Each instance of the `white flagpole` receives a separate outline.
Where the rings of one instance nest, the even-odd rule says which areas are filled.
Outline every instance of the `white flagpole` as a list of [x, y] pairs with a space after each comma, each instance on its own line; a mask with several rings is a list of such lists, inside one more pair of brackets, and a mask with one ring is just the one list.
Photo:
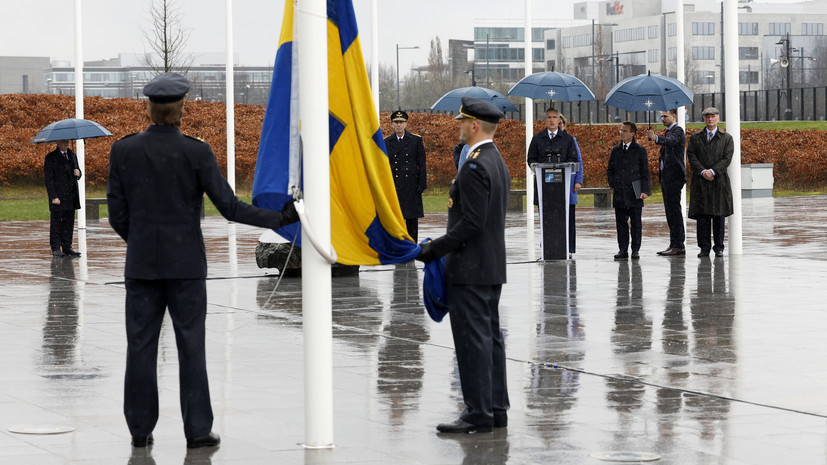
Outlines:
[[[304, 200], [308, 217], [315, 235], [322, 244], [331, 244], [331, 232], [328, 117], [329, 111], [327, 53], [327, 2], [323, 0], [298, 0], [294, 24], [298, 30], [300, 116], [303, 146], [304, 172], [311, 174], [304, 177]], [[302, 248], [302, 275], [305, 394], [305, 448], [333, 448], [332, 339], [332, 289], [330, 265], [311, 245]], [[302, 244], [312, 244], [303, 227]]]
[[[74, 4], [75, 28], [75, 118], [80, 119], [84, 119], [83, 80], [82, 34], [82, 9], [81, 0], [75, 0]], [[76, 153], [78, 160], [80, 170], [83, 176], [79, 183], [79, 191], [80, 209], [78, 215], [78, 230], [86, 229], [86, 210], [85, 203], [86, 195], [85, 182], [87, 175], [85, 168], [85, 145], [83, 140], [79, 139], [76, 143]], [[85, 254], [86, 251], [81, 248], [80, 252]]]
[[378, 23], [378, 0], [371, 0], [371, 85], [373, 97], [377, 115], [379, 119], [380, 108], [379, 79], [379, 40], [378, 36], [379, 32]]
[[235, 175], [235, 129], [234, 106], [234, 83], [233, 30], [232, 7], [232, 0], [226, 0], [225, 4], [226, 10], [226, 78], [225, 101], [226, 105], [227, 149], [227, 180], [233, 191], [236, 192]]
[[[676, 79], [683, 83], [686, 83], [685, 68], [684, 13], [684, 0], [677, 0], [676, 7]], [[687, 193], [686, 184], [684, 184], [681, 193], [681, 207], [684, 226], [684, 231], [687, 232], [687, 201], [686, 203]], [[686, 106], [678, 107], [677, 115], [678, 119], [677, 123], [682, 129], [686, 130]], [[685, 164], [688, 165], [688, 160], [686, 160], [686, 151], [684, 147], [684, 154]]]
[[[533, 260], [535, 248], [534, 233], [534, 206], [533, 173], [530, 166], [526, 165], [526, 222], [529, 260]], [[525, 9], [525, 30], [524, 35], [526, 40], [525, 45], [525, 76], [533, 75], [532, 50], [532, 0], [525, 0], [524, 11]], [[525, 98], [525, 117], [526, 157], [529, 145], [533, 136], [533, 126], [534, 120], [533, 103], [533, 99]]]
[[725, 46], [725, 92], [726, 116], [726, 132], [733, 137], [734, 151], [732, 161], [728, 169], [733, 200], [733, 215], [728, 219], [729, 225], [729, 255], [739, 255], [743, 254], [742, 243], [741, 152], [740, 119], [739, 66], [737, 53], [738, 47], [738, 15], [737, 0], [724, 0], [724, 20], [723, 31]]

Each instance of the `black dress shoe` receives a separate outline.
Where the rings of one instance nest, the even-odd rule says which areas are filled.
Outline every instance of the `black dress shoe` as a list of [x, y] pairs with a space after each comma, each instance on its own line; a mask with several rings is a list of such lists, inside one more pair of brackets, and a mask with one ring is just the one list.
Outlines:
[[451, 423], [442, 423], [437, 426], [437, 430], [442, 433], [460, 433], [464, 434], [473, 433], [490, 433], [494, 429], [490, 426], [480, 426], [469, 423], [459, 419]]
[[51, 252], [54, 257], [62, 257], [65, 255], [62, 251], [58, 250], [55, 250]]
[[63, 253], [66, 255], [76, 256], [80, 256], [82, 254], [76, 251], [71, 248], [64, 248]]
[[220, 445], [220, 435], [211, 432], [207, 435], [187, 441], [187, 448], [191, 449], [207, 447], [214, 447]]
[[671, 248], [666, 251], [665, 251], [660, 255], [667, 256], [681, 256], [686, 254], [685, 248]]
[[665, 255], [669, 253], [672, 249], [671, 247], [668, 248], [662, 251], [657, 252], [657, 255]]
[[723, 251], [715, 251], [714, 253], [717, 258], [723, 257]]
[[704, 251], [703, 249], [697, 256], [699, 258], [708, 257], [710, 252], [709, 250]]
[[154, 443], [154, 439], [151, 433], [147, 436], [133, 436], [131, 443], [133, 447], [139, 448], [146, 447]]
[[494, 428], [502, 428], [507, 427], [508, 423], [508, 419], [507, 414], [499, 414], [499, 415], [495, 413], [494, 416]]
[[633, 251], [631, 255], [631, 259], [636, 260], [640, 258], [639, 252], [637, 251]]
[[619, 252], [613, 256], [615, 260], [626, 259], [628, 258], [628, 252], [624, 251], [620, 252]]

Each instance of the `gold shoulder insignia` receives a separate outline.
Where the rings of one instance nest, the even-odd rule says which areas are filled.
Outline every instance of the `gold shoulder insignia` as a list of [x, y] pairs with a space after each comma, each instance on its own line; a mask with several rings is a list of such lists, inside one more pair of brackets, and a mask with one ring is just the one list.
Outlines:
[[195, 136], [185, 135], [185, 137], [196, 140], [203, 143], [208, 143], [203, 139]]
[[422, 137], [421, 135], [413, 133], [411, 133], [412, 135], [420, 138]]
[[469, 154], [467, 158], [470, 159], [474, 159], [478, 157], [480, 153], [480, 151], [481, 150], [477, 149], [475, 151]]

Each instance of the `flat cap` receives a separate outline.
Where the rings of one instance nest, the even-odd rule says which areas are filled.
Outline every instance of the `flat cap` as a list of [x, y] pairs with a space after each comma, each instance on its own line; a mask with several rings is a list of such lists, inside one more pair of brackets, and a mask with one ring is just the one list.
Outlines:
[[491, 123], [497, 124], [500, 119], [504, 117], [504, 113], [490, 102], [485, 100], [466, 96], [462, 98], [462, 106], [460, 107], [459, 114], [455, 119], [472, 118]]
[[397, 110], [392, 113], [390, 118], [392, 122], [403, 121], [407, 121], [409, 118], [408, 114], [404, 111], [400, 110]]
[[157, 76], [144, 86], [143, 92], [149, 99], [152, 103], [170, 103], [178, 101], [185, 97], [190, 88], [190, 84], [188, 80], [180, 74], [174, 73], [164, 73]]
[[703, 110], [702, 115], [702, 116], [711, 115], [718, 115], [720, 114], [719, 110], [715, 107], [708, 107]]

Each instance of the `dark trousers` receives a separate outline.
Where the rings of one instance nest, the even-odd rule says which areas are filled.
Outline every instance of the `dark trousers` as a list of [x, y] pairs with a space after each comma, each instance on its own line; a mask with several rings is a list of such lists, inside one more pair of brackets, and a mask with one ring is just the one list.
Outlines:
[[665, 183], [661, 182], [665, 213], [670, 233], [670, 248], [685, 248], [685, 236], [684, 221], [681, 206], [681, 192], [683, 185], [682, 183]]
[[415, 243], [418, 243], [418, 218], [405, 218], [406, 226], [407, 230], [409, 234], [413, 239]]
[[[697, 242], [702, 252], [708, 252], [711, 250], [723, 252], [724, 248], [725, 224], [725, 217], [721, 216], [700, 215], [697, 219]], [[714, 239], [714, 247], [710, 241], [710, 234]]]
[[64, 250], [71, 249], [73, 239], [73, 235], [75, 214], [75, 210], [54, 210], [50, 212], [50, 247], [52, 251]]
[[465, 421], [480, 426], [493, 426], [494, 416], [504, 416], [510, 405], [507, 391], [504, 340], [500, 329], [498, 306], [502, 285], [461, 285], [447, 284], [447, 300], [460, 377], [463, 398], [466, 408], [460, 418]]
[[576, 237], [575, 216], [576, 204], [570, 204], [569, 207], [568, 230], [569, 244], [569, 253], [575, 253], [576, 243]]
[[126, 314], [127, 356], [124, 397], [124, 414], [132, 436], [147, 436], [152, 432], [158, 419], [157, 357], [159, 337], [165, 311], [168, 307], [176, 338], [179, 366], [180, 401], [186, 439], [193, 439], [207, 435], [212, 429], [213, 420], [206, 367], [205, 348], [206, 286], [205, 279], [179, 280], [148, 280], [126, 279]]
[[631, 246], [632, 252], [638, 252], [641, 246], [642, 238], [642, 223], [641, 219], [642, 213], [642, 208], [617, 208], [616, 206], [615, 210], [618, 246], [620, 251], [628, 251], [630, 234], [629, 225], [631, 223]]

